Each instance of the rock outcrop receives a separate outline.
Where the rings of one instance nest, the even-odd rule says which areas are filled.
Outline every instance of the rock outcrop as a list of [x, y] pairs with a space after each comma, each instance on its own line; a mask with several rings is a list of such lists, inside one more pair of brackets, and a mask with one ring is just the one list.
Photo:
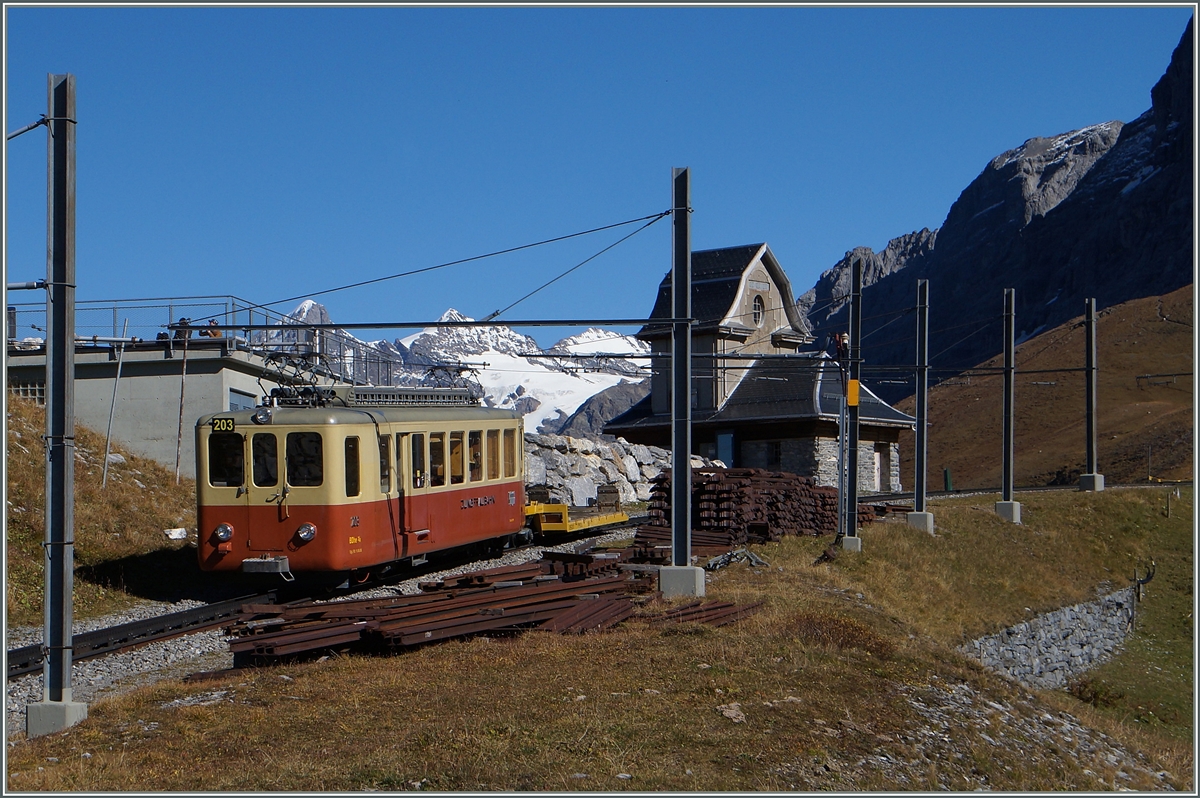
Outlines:
[[[596, 496], [596, 488], [602, 485], [616, 485], [622, 503], [645, 502], [650, 498], [652, 480], [665, 470], [670, 468], [670, 452], [659, 447], [630, 444], [622, 438], [610, 441], [596, 441], [584, 438], [525, 433], [525, 482], [527, 487], [544, 486], [549, 489], [551, 501], [586, 507]], [[693, 456], [692, 463], [697, 468], [713, 466], [712, 461]]]

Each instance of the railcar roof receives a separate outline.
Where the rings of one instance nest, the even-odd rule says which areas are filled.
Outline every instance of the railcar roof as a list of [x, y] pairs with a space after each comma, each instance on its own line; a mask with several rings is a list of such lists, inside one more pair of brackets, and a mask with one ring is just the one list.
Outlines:
[[198, 427], [208, 426], [214, 417], [232, 418], [237, 426], [249, 426], [265, 428], [283, 425], [291, 426], [340, 425], [370, 423], [374, 421], [396, 423], [478, 422], [519, 418], [521, 414], [515, 410], [470, 406], [464, 407], [448, 406], [426, 407], [331, 407], [317, 408], [284, 406], [271, 408], [272, 420], [270, 424], [262, 425], [255, 424], [251, 419], [257, 410], [240, 410], [209, 414], [200, 417], [197, 422]]

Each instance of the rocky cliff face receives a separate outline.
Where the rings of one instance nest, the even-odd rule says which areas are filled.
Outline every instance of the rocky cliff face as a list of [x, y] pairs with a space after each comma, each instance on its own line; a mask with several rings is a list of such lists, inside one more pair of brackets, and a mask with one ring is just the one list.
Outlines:
[[847, 298], [851, 290], [853, 259], [863, 259], [863, 286], [873, 285], [885, 277], [924, 259], [932, 252], [938, 233], [927, 228], [891, 240], [882, 252], [876, 253], [868, 247], [857, 247], [850, 251], [832, 268], [822, 273], [816, 285], [800, 297], [797, 304], [801, 312], [808, 320], [813, 331], [825, 331], [831, 317], [847, 305]]
[[[930, 353], [933, 366], [964, 370], [1002, 351], [1003, 289], [1015, 288], [1018, 338], [1025, 338], [1082, 314], [1086, 297], [1095, 297], [1101, 308], [1139, 297], [1164, 294], [1192, 282], [1193, 88], [1192, 26], [1190, 22], [1165, 74], [1151, 92], [1152, 108], [1131, 123], [1107, 122], [1049, 138], [1036, 138], [994, 158], [953, 204], [941, 229], [897, 238], [880, 255], [862, 247], [849, 253], [800, 301], [821, 343], [829, 331], [846, 329], [846, 307], [828, 300], [848, 292], [850, 263], [854, 256], [864, 257], [864, 318], [914, 306], [916, 279], [930, 280]], [[916, 360], [911, 332], [884, 333], [873, 340], [867, 364], [910, 364]], [[912, 392], [911, 386], [881, 386], [880, 397], [892, 402]], [[885, 317], [863, 323], [864, 338], [893, 319]]]
[[636, 383], [624, 382], [599, 392], [587, 400], [559, 426], [551, 431], [558, 434], [585, 438], [602, 436], [604, 424], [628, 410], [635, 404], [649, 394], [650, 388], [648, 379]]

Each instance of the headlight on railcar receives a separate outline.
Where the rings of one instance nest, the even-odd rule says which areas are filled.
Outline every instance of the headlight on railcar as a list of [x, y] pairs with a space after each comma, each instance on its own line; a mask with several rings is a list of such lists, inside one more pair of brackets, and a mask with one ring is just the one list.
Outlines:
[[272, 419], [272, 410], [268, 407], [259, 407], [252, 416], [253, 423], [261, 425], [270, 424]]
[[313, 540], [317, 532], [317, 528], [312, 523], [304, 523], [298, 530], [296, 534], [299, 539], [306, 542]]
[[215, 529], [214, 534], [217, 539], [222, 542], [229, 541], [232, 537], [234, 533], [234, 529], [229, 523], [222, 523]]

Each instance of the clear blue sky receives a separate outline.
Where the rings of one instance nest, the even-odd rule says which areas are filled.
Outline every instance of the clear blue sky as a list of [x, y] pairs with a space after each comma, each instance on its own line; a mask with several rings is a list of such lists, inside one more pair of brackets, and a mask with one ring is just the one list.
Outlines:
[[[951, 204], [992, 157], [1027, 140], [1114, 119], [1131, 121], [1150, 107], [1150, 94], [1192, 14], [1192, 7], [1008, 8], [56, 8], [7, 6], [5, 10], [5, 127], [11, 132], [46, 113], [46, 73], [75, 73], [78, 99], [77, 283], [82, 299], [229, 294], [264, 303], [656, 213], [669, 208], [671, 167], [691, 167], [694, 250], [768, 241], [799, 295], [853, 246], [883, 247], [891, 237], [942, 223]], [[338, 323], [431, 320], [451, 306], [477, 318], [501, 308], [621, 237], [632, 226], [565, 243], [320, 297]], [[665, 219], [504, 315], [506, 319], [645, 317], [670, 263], [670, 219]], [[44, 277], [46, 133], [39, 129], [6, 144], [5, 262], [9, 281]], [[528, 331], [548, 346], [563, 331]], [[23, 291], [9, 301], [41, 299]]]

